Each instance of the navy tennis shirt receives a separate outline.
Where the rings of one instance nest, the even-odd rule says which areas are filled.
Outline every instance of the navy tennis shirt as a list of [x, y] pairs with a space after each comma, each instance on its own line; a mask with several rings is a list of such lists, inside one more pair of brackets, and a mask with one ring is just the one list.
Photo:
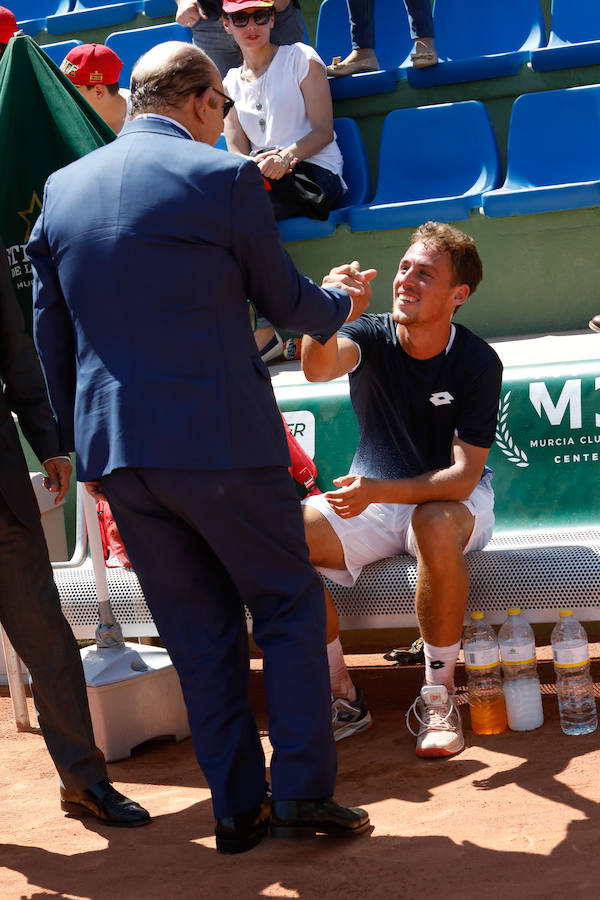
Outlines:
[[350, 472], [377, 478], [413, 477], [429, 471], [448, 467], [451, 463], [451, 447], [455, 433], [464, 443], [488, 449], [494, 441], [502, 376], [502, 364], [497, 354], [488, 344], [465, 327], [452, 323], [449, 343], [443, 352], [429, 359], [422, 360], [411, 357], [401, 347], [391, 313], [365, 315], [340, 329], [339, 336], [349, 338], [360, 348], [361, 358], [355, 370], [349, 374], [351, 402], [358, 422], [360, 437]]

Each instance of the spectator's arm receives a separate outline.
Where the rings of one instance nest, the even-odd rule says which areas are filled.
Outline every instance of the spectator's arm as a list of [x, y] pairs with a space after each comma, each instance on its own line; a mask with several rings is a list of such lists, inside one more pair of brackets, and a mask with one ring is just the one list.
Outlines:
[[224, 125], [224, 132], [228, 150], [250, 159], [250, 143], [239, 121], [235, 107], [233, 107], [226, 119]]
[[190, 27], [196, 23], [201, 18], [206, 20], [207, 17], [200, 4], [195, 0], [177, 0], [177, 12], [175, 17], [175, 21], [183, 26]]

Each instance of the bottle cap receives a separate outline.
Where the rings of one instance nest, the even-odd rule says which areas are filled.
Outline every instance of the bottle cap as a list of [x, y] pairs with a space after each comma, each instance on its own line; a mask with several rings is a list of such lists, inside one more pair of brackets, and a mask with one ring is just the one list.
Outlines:
[[484, 615], [485, 614], [481, 611], [475, 611], [471, 612], [470, 617], [473, 620], [479, 620], [483, 619]]
[[519, 607], [510, 607], [507, 612], [509, 616], [512, 616], [519, 615], [521, 611]]
[[572, 615], [572, 610], [570, 609], [562, 609], [559, 611], [559, 615], [561, 618], [568, 617]]

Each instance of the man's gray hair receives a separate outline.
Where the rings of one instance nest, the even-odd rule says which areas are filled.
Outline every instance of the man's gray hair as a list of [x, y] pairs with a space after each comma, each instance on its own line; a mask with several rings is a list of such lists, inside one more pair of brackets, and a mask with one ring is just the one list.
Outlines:
[[214, 64], [204, 52], [192, 44], [172, 41], [154, 47], [140, 58], [134, 67], [131, 79], [131, 112], [132, 116], [147, 112], [158, 112], [162, 110], [179, 106], [182, 100], [191, 93], [200, 94], [214, 83], [216, 70]]

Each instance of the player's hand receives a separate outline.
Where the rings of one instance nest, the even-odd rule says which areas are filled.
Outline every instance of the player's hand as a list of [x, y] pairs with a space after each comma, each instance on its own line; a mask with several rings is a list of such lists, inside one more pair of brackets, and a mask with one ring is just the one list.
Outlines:
[[93, 481], [88, 481], [83, 483], [88, 493], [92, 496], [94, 500], [105, 500], [107, 499], [105, 495], [102, 491], [100, 479]]
[[206, 15], [196, 0], [179, 0], [175, 20], [178, 24], [189, 27], [193, 26], [200, 18], [207, 19]]
[[322, 288], [334, 288], [344, 290], [349, 294], [353, 302], [353, 308], [346, 321], [353, 321], [365, 312], [369, 305], [372, 293], [371, 283], [378, 273], [374, 268], [361, 271], [359, 261], [354, 261], [350, 264], [345, 264], [334, 268], [323, 278]]
[[47, 474], [43, 481], [44, 487], [49, 491], [56, 494], [55, 505], [58, 505], [65, 497], [69, 488], [70, 480], [72, 469], [71, 463], [68, 459], [58, 457], [46, 460], [44, 464]]
[[370, 503], [376, 502], [376, 480], [365, 476], [350, 474], [333, 479], [334, 483], [339, 486], [338, 490], [325, 492], [324, 496], [336, 514], [343, 518], [350, 518], [358, 515], [364, 511]]

